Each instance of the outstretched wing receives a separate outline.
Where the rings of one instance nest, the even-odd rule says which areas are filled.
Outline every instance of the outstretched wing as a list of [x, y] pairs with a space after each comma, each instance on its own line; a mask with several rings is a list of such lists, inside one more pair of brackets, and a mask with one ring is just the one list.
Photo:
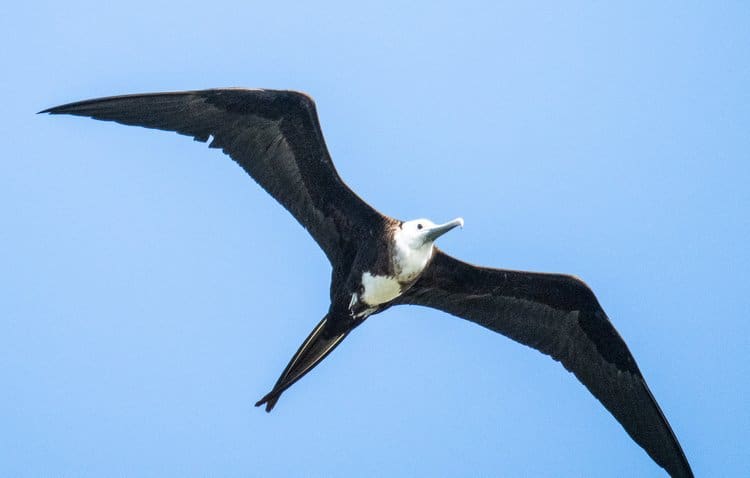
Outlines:
[[397, 302], [433, 307], [476, 323], [540, 351], [561, 362], [566, 369], [573, 373], [614, 416], [631, 436], [654, 460], [674, 477], [693, 477], [692, 471], [674, 433], [648, 387], [625, 343], [608, 319], [591, 290], [581, 281], [571, 276], [514, 271], [479, 267], [465, 263], [436, 250], [433, 260], [421, 277]]
[[209, 147], [220, 148], [233, 159], [308, 230], [332, 263], [336, 262], [342, 243], [358, 225], [370, 222], [380, 215], [351, 191], [338, 176], [325, 144], [313, 100], [302, 93], [287, 91], [241, 89], [237, 88], [118, 96], [83, 101], [50, 108], [40, 113], [80, 115], [125, 124], [171, 131], [190, 136], [199, 141], [205, 142], [212, 138]]

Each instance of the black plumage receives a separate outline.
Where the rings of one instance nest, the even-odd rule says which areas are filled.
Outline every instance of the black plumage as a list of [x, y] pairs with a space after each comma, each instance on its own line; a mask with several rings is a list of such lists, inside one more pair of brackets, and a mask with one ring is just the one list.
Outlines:
[[231, 89], [211, 90], [119, 96], [78, 102], [47, 109], [43, 113], [79, 115], [126, 124], [179, 132], [223, 150], [294, 216], [322, 248], [332, 265], [329, 311], [303, 343], [271, 391], [256, 404], [272, 410], [282, 393], [324, 359], [351, 331], [371, 315], [398, 304], [416, 304], [435, 308], [479, 324], [550, 356], [574, 374], [613, 415], [637, 443], [672, 476], [692, 477], [690, 466], [666, 418], [653, 397], [631, 353], [585, 283], [571, 276], [484, 268], [461, 262], [435, 248], [427, 265], [416, 279], [402, 284], [398, 298], [372, 306], [362, 302], [352, 305], [363, 290], [362, 273], [367, 271], [381, 275], [393, 275], [393, 246], [389, 240], [404, 224], [379, 213], [350, 190], [340, 178], [327, 151], [312, 98], [293, 91]]

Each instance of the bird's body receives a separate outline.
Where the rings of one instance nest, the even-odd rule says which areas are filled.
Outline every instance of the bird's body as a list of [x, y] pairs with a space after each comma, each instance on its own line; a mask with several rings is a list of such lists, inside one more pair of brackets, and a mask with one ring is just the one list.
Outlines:
[[359, 285], [352, 294], [349, 308], [354, 316], [369, 315], [379, 306], [387, 304], [400, 296], [414, 284], [427, 266], [434, 253], [433, 241], [421, 241], [417, 244], [413, 244], [414, 240], [419, 238], [422, 231], [434, 230], [440, 227], [444, 233], [454, 227], [464, 225], [461, 217], [438, 227], [426, 218], [405, 222], [389, 219], [390, 227], [386, 227], [384, 235], [371, 243], [365, 241], [360, 256], [372, 259], [361, 263], [353, 271], [354, 278], [359, 276]]
[[693, 473], [670, 426], [651, 393], [630, 351], [607, 317], [591, 290], [577, 277], [478, 267], [455, 259], [433, 246], [436, 238], [463, 223], [461, 218], [439, 225], [425, 219], [402, 221], [380, 214], [348, 188], [338, 175], [325, 145], [313, 101], [304, 94], [288, 91], [233, 89], [209, 90], [122, 96], [77, 102], [44, 111], [55, 114], [70, 114], [177, 132], [222, 149], [294, 216], [320, 246], [332, 265], [329, 310], [296, 352], [271, 391], [258, 402], [270, 412], [283, 392], [323, 360], [349, 333], [369, 317], [396, 305], [411, 304], [433, 307], [484, 326], [552, 357], [573, 373], [612, 414], [639, 445], [673, 476], [688, 477]]

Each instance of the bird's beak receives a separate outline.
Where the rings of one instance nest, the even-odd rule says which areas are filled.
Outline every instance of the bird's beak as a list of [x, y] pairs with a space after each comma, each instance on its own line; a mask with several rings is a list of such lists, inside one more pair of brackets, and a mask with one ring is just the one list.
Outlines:
[[425, 232], [425, 237], [426, 241], [435, 241], [439, 237], [458, 226], [463, 227], [464, 223], [463, 218], [457, 218], [449, 222], [439, 225], [434, 226]]

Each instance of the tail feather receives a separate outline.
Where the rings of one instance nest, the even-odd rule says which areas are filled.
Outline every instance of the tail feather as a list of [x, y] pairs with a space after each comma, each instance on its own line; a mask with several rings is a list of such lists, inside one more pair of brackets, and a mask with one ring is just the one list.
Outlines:
[[265, 411], [269, 412], [274, 408], [282, 393], [316, 366], [341, 343], [351, 330], [350, 328], [343, 332], [333, 332], [327, 327], [329, 318], [327, 314], [314, 329], [300, 347], [284, 370], [271, 391], [258, 401], [255, 406], [266, 405]]

